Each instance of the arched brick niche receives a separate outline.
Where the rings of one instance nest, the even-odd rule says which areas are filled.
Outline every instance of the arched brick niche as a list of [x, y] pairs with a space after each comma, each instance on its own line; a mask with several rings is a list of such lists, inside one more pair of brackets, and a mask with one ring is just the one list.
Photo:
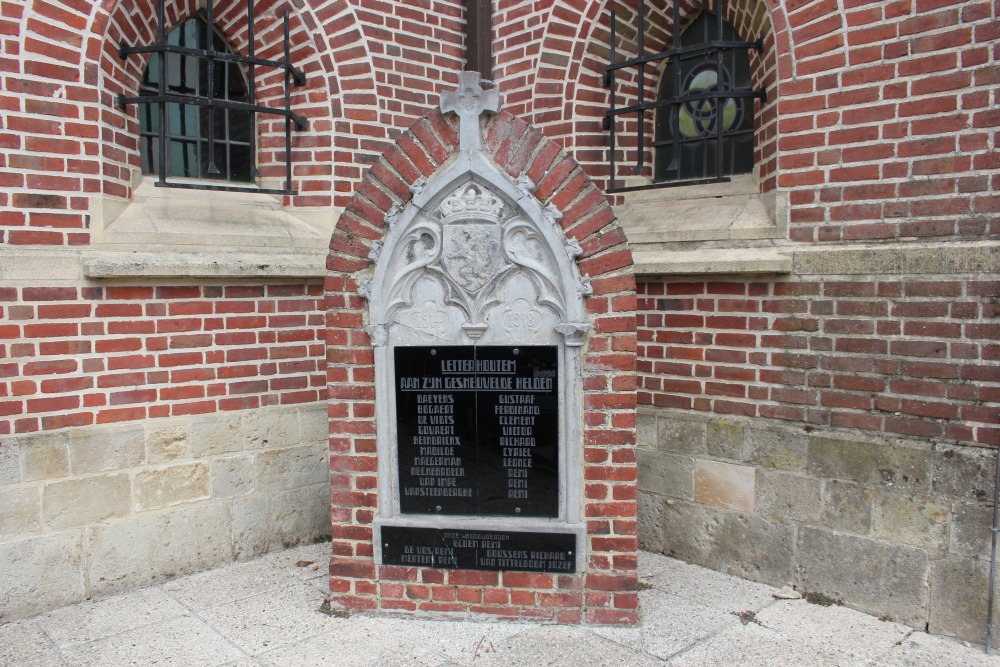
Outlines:
[[[333, 552], [330, 583], [334, 599], [351, 609], [540, 619], [568, 623], [635, 623], [637, 619], [637, 516], [635, 437], [635, 285], [627, 240], [603, 194], [558, 145], [507, 112], [480, 117], [481, 151], [468, 151], [456, 115], [435, 111], [415, 122], [371, 167], [342, 215], [331, 240], [326, 289]], [[385, 388], [385, 333], [372, 318], [379, 287], [380, 253], [390, 252], [400, 229], [440, 182], [461, 186], [464, 163], [478, 163], [476, 180], [506, 200], [507, 206], [546, 221], [548, 239], [559, 239], [559, 255], [565, 247], [571, 274], [577, 278], [580, 307], [572, 345], [578, 364], [560, 366], [580, 393], [566, 398], [579, 404], [562, 442], [568, 463], [562, 468], [560, 513], [552, 519], [554, 529], [577, 535], [575, 569], [566, 573], [463, 569], [383, 564], [382, 544], [373, 544], [386, 522], [408, 520], [390, 491], [395, 471], [386, 469], [386, 415], [396, 396]], [[459, 517], [467, 526], [481, 519], [488, 528], [493, 517]]]

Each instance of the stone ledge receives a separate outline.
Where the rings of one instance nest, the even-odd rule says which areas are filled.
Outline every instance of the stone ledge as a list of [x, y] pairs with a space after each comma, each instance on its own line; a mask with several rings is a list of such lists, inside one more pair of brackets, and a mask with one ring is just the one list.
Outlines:
[[691, 251], [644, 250], [638, 249], [632, 251], [636, 275], [721, 275], [744, 274], [786, 274], [792, 271], [793, 261], [790, 256], [768, 249], [703, 249]]
[[82, 252], [84, 277], [97, 279], [123, 277], [164, 278], [169, 277], [214, 278], [323, 278], [326, 273], [326, 250], [302, 249], [294, 253], [217, 252], [210, 254], [203, 252], [177, 252], [167, 251], [158, 253], [130, 251], [91, 250]]
[[907, 243], [813, 246], [794, 249], [794, 273], [798, 275], [917, 275], [921, 274], [956, 275], [1000, 272], [1000, 241], [964, 242], [940, 243]]

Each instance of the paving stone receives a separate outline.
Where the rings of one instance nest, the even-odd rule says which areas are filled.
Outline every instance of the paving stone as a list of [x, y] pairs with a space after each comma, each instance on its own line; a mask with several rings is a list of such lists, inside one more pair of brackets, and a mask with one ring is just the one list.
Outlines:
[[0, 625], [0, 665], [7, 667], [52, 667], [66, 664], [63, 660], [56, 645], [42, 630], [35, 620], [24, 620]]
[[187, 614], [188, 610], [159, 588], [147, 588], [136, 591], [72, 605], [35, 617], [39, 627], [62, 649], [78, 644], [100, 640], [145, 626], [173, 619]]
[[965, 646], [953, 639], [930, 635], [920, 632], [914, 632], [872, 662], [872, 667], [929, 667], [933, 666], [948, 667], [997, 667], [1000, 663], [1000, 655], [987, 655], [981, 647]]
[[639, 582], [671, 595], [711, 607], [720, 609], [727, 613], [748, 610], [759, 610], [773, 602], [774, 587], [730, 576], [668, 557], [640, 552], [639, 565]]
[[687, 651], [671, 659], [667, 664], [673, 667], [705, 667], [709, 666], [750, 667], [857, 667], [857, 663], [843, 656], [827, 653], [808, 643], [752, 622], [745, 624], [737, 622], [705, 641], [698, 644]]
[[288, 570], [267, 559], [262, 558], [249, 561], [229, 564], [164, 583], [162, 587], [171, 597], [188, 608], [200, 612], [208, 609], [279, 590], [293, 580]]
[[229, 661], [235, 661], [245, 657], [238, 649], [200, 620], [189, 616], [185, 616], [94, 641], [76, 645], [63, 651], [68, 663], [76, 665], [100, 665], [104, 667], [116, 667], [120, 665], [175, 665], [179, 667], [210, 667]]
[[371, 624], [376, 627], [385, 642], [397, 642], [411, 643], [424, 648], [435, 660], [439, 657], [449, 664], [480, 664], [484, 656], [495, 651], [497, 646], [511, 637], [536, 626], [530, 623], [450, 620], [426, 620], [411, 618], [384, 616], [379, 618], [367, 617]]
[[639, 667], [647, 665], [661, 665], [660, 660], [599, 636], [592, 631], [584, 628], [565, 626], [544, 626], [527, 630], [496, 644], [493, 651], [483, 654], [476, 660], [475, 665], [505, 667], [512, 665], [545, 665], [549, 667], [578, 667], [582, 665], [597, 667]]

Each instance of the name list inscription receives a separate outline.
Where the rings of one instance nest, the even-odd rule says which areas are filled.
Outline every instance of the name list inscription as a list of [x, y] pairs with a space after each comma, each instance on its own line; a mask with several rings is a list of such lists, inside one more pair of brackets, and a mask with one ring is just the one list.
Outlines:
[[551, 346], [498, 347], [446, 346], [395, 349], [397, 438], [401, 512], [418, 513], [553, 517], [558, 515], [558, 348]]
[[550, 572], [571, 572], [575, 570], [575, 538], [572, 534], [499, 531], [484, 531], [384, 526], [382, 530], [382, 559], [385, 564], [411, 566], [452, 568], [495, 571], [503, 570]]

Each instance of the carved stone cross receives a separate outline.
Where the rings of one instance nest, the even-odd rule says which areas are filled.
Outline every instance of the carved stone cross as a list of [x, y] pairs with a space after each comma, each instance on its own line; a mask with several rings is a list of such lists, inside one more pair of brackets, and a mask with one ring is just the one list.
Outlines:
[[482, 150], [479, 122], [479, 118], [483, 112], [488, 111], [495, 113], [499, 111], [500, 103], [499, 92], [495, 88], [484, 90], [480, 84], [481, 76], [479, 72], [466, 71], [461, 73], [457, 91], [446, 92], [441, 95], [440, 110], [444, 113], [455, 112], [460, 118], [459, 146], [460, 150]]

